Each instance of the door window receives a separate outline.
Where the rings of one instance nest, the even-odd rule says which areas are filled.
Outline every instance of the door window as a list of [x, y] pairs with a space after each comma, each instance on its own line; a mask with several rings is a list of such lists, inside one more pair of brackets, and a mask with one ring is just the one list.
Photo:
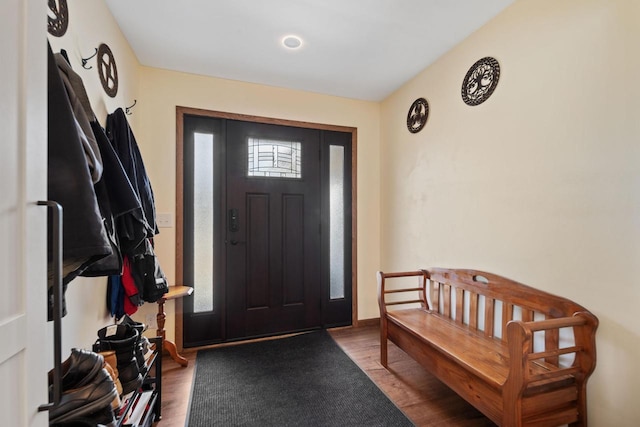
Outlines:
[[281, 141], [255, 138], [248, 138], [248, 176], [255, 177], [302, 178], [301, 163], [302, 150], [300, 142]]

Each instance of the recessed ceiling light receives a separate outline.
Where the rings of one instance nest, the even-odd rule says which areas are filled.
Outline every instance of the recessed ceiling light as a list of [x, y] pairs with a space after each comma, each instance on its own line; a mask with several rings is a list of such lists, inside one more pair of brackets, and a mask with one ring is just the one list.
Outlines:
[[284, 47], [288, 48], [293, 50], [298, 49], [302, 46], [302, 40], [300, 37], [293, 35], [287, 35], [282, 39], [282, 43]]

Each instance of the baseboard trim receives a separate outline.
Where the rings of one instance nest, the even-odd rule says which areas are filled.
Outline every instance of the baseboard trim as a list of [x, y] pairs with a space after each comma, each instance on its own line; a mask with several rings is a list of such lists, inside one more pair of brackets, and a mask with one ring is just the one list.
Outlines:
[[380, 324], [380, 320], [378, 316], [377, 318], [363, 319], [358, 320], [352, 325], [344, 326], [330, 327], [326, 328], [330, 330], [335, 330], [355, 328], [378, 326]]
[[375, 318], [365, 319], [358, 320], [358, 324], [354, 327], [362, 327], [375, 326], [379, 325], [380, 321], [379, 317]]

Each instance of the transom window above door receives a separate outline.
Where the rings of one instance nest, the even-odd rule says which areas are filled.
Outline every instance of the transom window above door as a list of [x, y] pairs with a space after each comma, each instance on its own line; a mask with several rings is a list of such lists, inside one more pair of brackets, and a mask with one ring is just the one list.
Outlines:
[[302, 150], [300, 142], [284, 141], [252, 138], [248, 138], [248, 177], [262, 177], [291, 178], [298, 179], [302, 178], [301, 161]]

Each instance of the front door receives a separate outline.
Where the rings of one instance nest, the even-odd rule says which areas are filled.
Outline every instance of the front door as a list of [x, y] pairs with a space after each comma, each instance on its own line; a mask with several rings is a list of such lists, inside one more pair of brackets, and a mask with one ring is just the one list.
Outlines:
[[178, 143], [179, 157], [184, 159], [178, 174], [182, 196], [182, 219], [178, 225], [178, 246], [182, 248], [182, 262], [178, 264], [178, 276], [185, 285], [194, 287], [194, 294], [183, 300], [183, 346], [190, 347], [224, 341], [351, 324], [352, 313], [351, 248], [351, 133], [298, 126], [189, 115], [183, 117], [183, 141]]
[[319, 139], [320, 132], [316, 130], [237, 121], [227, 121], [227, 230], [225, 243], [227, 248], [226, 311], [227, 339], [256, 336], [321, 327], [320, 304], [320, 183]]

